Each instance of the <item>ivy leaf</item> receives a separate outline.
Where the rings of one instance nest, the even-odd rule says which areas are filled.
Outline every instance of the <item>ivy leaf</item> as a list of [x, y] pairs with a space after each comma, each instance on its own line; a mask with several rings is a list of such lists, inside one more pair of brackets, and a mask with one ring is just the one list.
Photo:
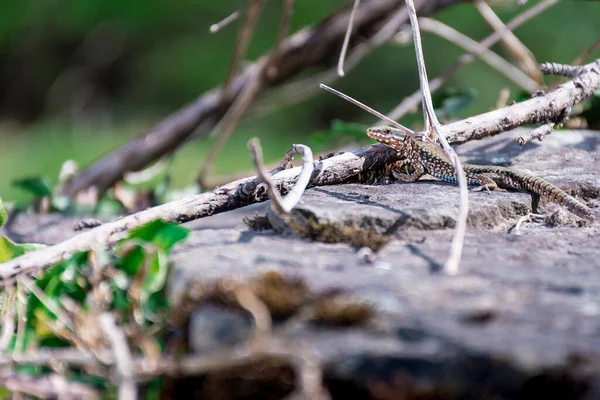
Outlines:
[[45, 178], [39, 177], [33, 177], [31, 178], [26, 178], [14, 181], [12, 183], [13, 186], [20, 189], [32, 194], [37, 198], [43, 198], [41, 197], [51, 196], [52, 192], [51, 186]]
[[13, 242], [9, 239], [5, 237], [0, 237], [0, 263], [8, 261], [29, 252], [35, 251], [42, 248], [47, 247], [42, 244], [36, 244], [32, 243], [28, 244], [17, 244]]

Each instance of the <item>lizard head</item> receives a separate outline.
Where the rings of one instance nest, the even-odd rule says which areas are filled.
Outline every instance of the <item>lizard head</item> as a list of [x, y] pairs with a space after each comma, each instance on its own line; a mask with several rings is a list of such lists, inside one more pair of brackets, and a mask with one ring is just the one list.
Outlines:
[[374, 127], [368, 128], [366, 132], [369, 137], [377, 141], [387, 145], [391, 147], [396, 147], [400, 146], [404, 144], [406, 140], [408, 135], [404, 132], [398, 129], [390, 127], [380, 126], [382, 127]]

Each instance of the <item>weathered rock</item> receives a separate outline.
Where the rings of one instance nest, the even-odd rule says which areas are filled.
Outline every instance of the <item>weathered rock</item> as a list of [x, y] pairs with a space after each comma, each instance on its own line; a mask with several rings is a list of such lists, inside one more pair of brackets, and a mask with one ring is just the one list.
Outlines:
[[[325, 367], [325, 381], [334, 398], [466, 398], [531, 399], [535, 398], [600, 399], [600, 182], [600, 134], [592, 132], [555, 132], [541, 144], [533, 143], [520, 147], [513, 141], [522, 131], [462, 145], [458, 150], [464, 161], [508, 165], [535, 173], [584, 200], [595, 211], [596, 223], [578, 226], [578, 218], [554, 205], [541, 201], [539, 212], [550, 213], [559, 210], [567, 220], [555, 227], [539, 222], [522, 225], [520, 237], [510, 228], [534, 206], [529, 193], [470, 192], [469, 224], [459, 275], [447, 276], [437, 273], [447, 257], [458, 208], [458, 190], [455, 186], [427, 179], [411, 184], [329, 186], [309, 189], [294, 213], [321, 223], [372, 230], [382, 235], [396, 224], [391, 242], [377, 253], [373, 264], [366, 263], [347, 243], [328, 244], [299, 239], [282, 225], [282, 233], [249, 231], [241, 218], [267, 214], [267, 204], [256, 205], [185, 224], [193, 230], [190, 239], [173, 253], [175, 267], [169, 295], [176, 300], [189, 284], [229, 278], [245, 281], [269, 269], [303, 279], [316, 295], [337, 289], [374, 305], [376, 314], [372, 323], [343, 328], [305, 323], [286, 333], [291, 339], [312, 345]], [[247, 335], [248, 320], [226, 311], [210, 320], [219, 308], [200, 308], [199, 329], [189, 332], [202, 350], [234, 342]], [[24, 216], [11, 228], [24, 241], [53, 242], [42, 230], [31, 229]], [[243, 332], [230, 335], [218, 334], [228, 322], [245, 327]], [[56, 229], [55, 243], [63, 239], [64, 230]]]

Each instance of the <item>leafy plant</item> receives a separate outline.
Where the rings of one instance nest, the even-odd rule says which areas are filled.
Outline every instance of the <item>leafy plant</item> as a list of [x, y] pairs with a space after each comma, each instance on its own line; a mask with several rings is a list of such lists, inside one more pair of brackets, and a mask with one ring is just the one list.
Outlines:
[[[34, 251], [44, 247], [44, 245], [31, 243], [25, 244], [17, 244], [12, 241], [4, 236], [0, 236], [0, 263], [2, 263], [20, 256], [28, 252]], [[0, 197], [0, 228], [4, 225], [8, 219], [8, 213]]]
[[[27, 322], [23, 328], [19, 327], [9, 351], [27, 351], [33, 349], [54, 349], [64, 347], [77, 347], [100, 353], [106, 345], [98, 335], [99, 319], [102, 314], [111, 313], [117, 324], [123, 328], [133, 353], [144, 353], [149, 348], [163, 349], [164, 344], [157, 333], [165, 323], [168, 307], [165, 291], [165, 286], [169, 264], [168, 257], [174, 246], [187, 238], [188, 230], [180, 226], [156, 220], [134, 230], [124, 239], [118, 243], [114, 251], [98, 250], [77, 253], [68, 259], [53, 266], [34, 282], [24, 285], [27, 292], [25, 316]], [[108, 382], [77, 368], [67, 368], [64, 374], [74, 381], [83, 382], [107, 393], [112, 390]], [[45, 367], [21, 365], [17, 372], [37, 379], [49, 371]]]

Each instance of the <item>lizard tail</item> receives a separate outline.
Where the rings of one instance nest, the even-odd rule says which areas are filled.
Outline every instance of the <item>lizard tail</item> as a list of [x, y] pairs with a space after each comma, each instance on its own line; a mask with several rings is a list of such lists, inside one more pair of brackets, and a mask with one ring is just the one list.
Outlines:
[[594, 220], [594, 215], [591, 209], [564, 191], [541, 178], [525, 174], [519, 174], [519, 179], [517, 181], [523, 182], [519, 189], [533, 192], [554, 202], [563, 206], [576, 215], [582, 218], [590, 220]]

